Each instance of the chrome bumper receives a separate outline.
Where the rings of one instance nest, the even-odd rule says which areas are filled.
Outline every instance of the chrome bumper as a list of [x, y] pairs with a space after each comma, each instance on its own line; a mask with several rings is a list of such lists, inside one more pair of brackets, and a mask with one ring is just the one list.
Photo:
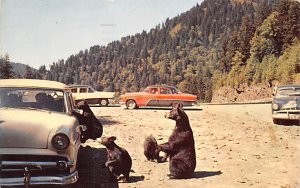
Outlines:
[[25, 176], [14, 177], [0, 178], [0, 186], [10, 186], [25, 185], [26, 188], [30, 185], [49, 184], [63, 185], [75, 183], [78, 179], [78, 172], [76, 171], [69, 175], [61, 176], [40, 176], [35, 174], [31, 176], [31, 173], [38, 171], [50, 169], [55, 169], [59, 166], [64, 170], [74, 166], [74, 161], [70, 161], [66, 162], [67, 161], [49, 162], [26, 161], [0, 161], [0, 174], [2, 172], [6, 173], [23, 172]]
[[34, 166], [38, 168], [48, 167], [52, 167], [54, 168], [56, 167], [58, 162], [60, 162], [64, 163], [66, 167], [70, 167], [74, 165], [73, 163], [74, 163], [73, 161], [65, 162], [66, 161], [50, 162], [39, 162], [31, 161], [33, 162], [27, 161], [1, 161], [0, 164], [0, 171], [2, 166]]
[[[71, 184], [77, 182], [78, 178], [78, 172], [76, 171], [71, 174], [67, 176], [60, 177], [56, 176], [46, 176], [30, 177], [29, 181], [28, 179], [28, 184], [31, 185], [51, 184], [56, 185], [62, 185]], [[25, 178], [23, 177], [19, 178], [0, 178], [0, 186], [12, 186], [25, 185]]]
[[273, 118], [278, 119], [294, 120], [300, 120], [300, 110], [292, 110], [288, 111], [274, 111], [272, 115]]

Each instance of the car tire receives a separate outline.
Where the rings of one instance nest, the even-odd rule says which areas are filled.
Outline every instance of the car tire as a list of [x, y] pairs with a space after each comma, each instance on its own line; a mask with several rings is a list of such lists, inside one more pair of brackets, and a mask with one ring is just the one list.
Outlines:
[[137, 109], [138, 107], [135, 101], [133, 100], [128, 100], [126, 103], [126, 108], [132, 110], [133, 109]]
[[100, 99], [99, 101], [99, 105], [102, 106], [108, 106], [109, 102], [108, 99]]

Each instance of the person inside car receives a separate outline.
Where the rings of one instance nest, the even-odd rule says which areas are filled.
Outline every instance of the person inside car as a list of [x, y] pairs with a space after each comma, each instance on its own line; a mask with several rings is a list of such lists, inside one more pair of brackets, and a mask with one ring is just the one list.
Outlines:
[[53, 98], [45, 93], [41, 92], [37, 94], [36, 94], [35, 98], [37, 103], [37, 108], [46, 109], [52, 110], [51, 108], [53, 104]]

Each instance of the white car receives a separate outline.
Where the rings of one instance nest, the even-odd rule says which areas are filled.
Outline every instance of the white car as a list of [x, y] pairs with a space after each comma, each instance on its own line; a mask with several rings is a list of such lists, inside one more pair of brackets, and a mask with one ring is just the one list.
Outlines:
[[97, 91], [93, 88], [91, 86], [85, 85], [70, 85], [71, 91], [73, 94], [74, 100], [77, 102], [81, 100], [85, 100], [90, 104], [98, 104], [101, 106], [108, 106], [110, 100], [111, 102], [116, 94], [113, 92], [101, 92]]
[[10, 186], [23, 185], [27, 187], [31, 185], [50, 184], [63, 185], [75, 183], [78, 179], [78, 171], [76, 170], [78, 154], [81, 142], [80, 140], [82, 128], [77, 119], [72, 115], [76, 110], [72, 95], [68, 86], [64, 84], [57, 82], [41, 80], [19, 79], [6, 79], [0, 81], [0, 180], [0, 186]]

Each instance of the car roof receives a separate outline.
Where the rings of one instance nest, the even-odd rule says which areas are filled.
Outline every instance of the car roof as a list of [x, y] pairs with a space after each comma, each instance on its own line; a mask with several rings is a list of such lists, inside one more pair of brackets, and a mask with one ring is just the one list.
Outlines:
[[26, 88], [40, 88], [53, 89], [64, 90], [68, 90], [69, 88], [67, 85], [59, 82], [46, 80], [28, 79], [0, 79], [0, 87], [7, 87]]
[[177, 88], [173, 86], [163, 85], [152, 85], [147, 87], [160, 87], [173, 88]]
[[296, 87], [298, 88], [299, 87], [300, 89], [300, 85], [283, 85], [276, 87], [279, 89], [283, 88], [287, 88], [294, 87], [292, 88]]
[[69, 87], [91, 87], [88, 85], [69, 85]]

